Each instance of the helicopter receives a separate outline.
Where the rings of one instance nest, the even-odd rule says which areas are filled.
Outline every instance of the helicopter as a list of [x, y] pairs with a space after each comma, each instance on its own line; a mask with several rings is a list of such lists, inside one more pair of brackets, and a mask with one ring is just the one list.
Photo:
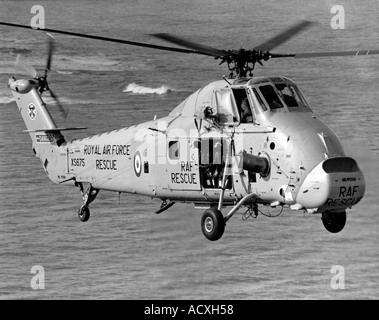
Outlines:
[[[313, 25], [312, 21], [300, 21], [252, 49], [222, 50], [194, 42], [168, 34], [153, 34], [157, 38], [181, 47], [171, 47], [51, 29], [36, 29], [29, 26], [0, 22], [0, 25], [38, 30], [49, 33], [47, 62], [44, 75], [38, 76], [36, 71], [22, 62], [17, 63], [29, 72], [31, 79], [10, 79], [8, 84], [31, 138], [33, 152], [41, 161], [46, 174], [54, 183], [78, 187], [84, 200], [78, 211], [78, 217], [83, 223], [90, 218], [89, 206], [101, 190], [142, 195], [161, 200], [157, 214], [167, 210], [177, 203], [193, 203], [195, 208], [204, 210], [201, 219], [201, 229], [207, 240], [216, 241], [223, 236], [227, 222], [242, 206], [250, 216], [257, 217], [260, 211], [259, 206], [289, 208], [295, 211], [302, 210], [311, 214], [320, 214], [325, 229], [332, 233], [339, 233], [346, 224], [346, 212], [361, 201], [365, 192], [365, 180], [356, 160], [348, 156], [336, 134], [314, 113], [295, 82], [284, 76], [253, 76], [254, 66], [275, 58], [313, 58], [329, 56], [350, 56], [379, 54], [379, 50], [371, 50], [301, 53], [274, 53], [270, 51]], [[63, 117], [67, 114], [57, 96], [49, 87], [47, 79], [56, 42], [50, 33], [55, 33], [97, 40], [181, 53], [209, 56], [228, 66], [231, 75], [210, 83], [191, 94], [165, 117], [85, 138], [66, 141], [62, 131], [86, 129], [84, 127], [57, 127], [41, 96], [47, 90], [56, 101]]]

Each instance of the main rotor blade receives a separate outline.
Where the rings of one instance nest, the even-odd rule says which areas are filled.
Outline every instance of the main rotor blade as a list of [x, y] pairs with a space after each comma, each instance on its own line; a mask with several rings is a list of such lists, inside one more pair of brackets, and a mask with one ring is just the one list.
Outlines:
[[12, 23], [0, 22], [0, 25], [4, 25], [14, 27], [42, 31], [61, 34], [78, 37], [91, 39], [110, 42], [125, 44], [130, 45], [155, 49], [169, 51], [184, 53], [191, 53], [195, 54], [210, 55], [206, 53], [194, 50], [190, 50], [178, 48], [169, 47], [138, 42], [124, 40], [93, 35], [71, 32], [59, 30], [49, 29], [48, 28], [42, 29], [38, 29], [40, 28], [35, 29], [30, 26], [21, 25]]
[[192, 49], [196, 51], [201, 52], [208, 55], [215, 56], [222, 56], [231, 55], [227, 51], [221, 50], [208, 46], [200, 44], [190, 41], [165, 33], [159, 33], [157, 34], [153, 34], [153, 36], [181, 46]]
[[355, 51], [347, 51], [329, 52], [325, 52], [305, 53], [299, 53], [295, 54], [294, 58], [310, 58], [317, 57], [338, 56], [351, 56], [368, 55], [379, 54], [379, 50], [357, 50]]
[[358, 50], [354, 51], [347, 51], [325, 52], [317, 52], [307, 53], [285, 54], [270, 54], [270, 58], [284, 58], [288, 57], [299, 58], [306, 58], [323, 57], [344, 56], [353, 56], [370, 55], [379, 54], [379, 50]]
[[255, 47], [253, 48], [256, 50], [266, 51], [270, 51], [274, 48], [282, 44], [299, 33], [306, 30], [307, 28], [316, 23], [309, 21], [302, 21], [298, 23], [280, 33], [274, 37]]

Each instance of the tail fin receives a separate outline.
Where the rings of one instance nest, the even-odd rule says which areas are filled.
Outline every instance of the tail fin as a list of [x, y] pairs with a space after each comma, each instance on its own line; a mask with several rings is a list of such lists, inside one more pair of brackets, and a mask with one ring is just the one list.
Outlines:
[[9, 80], [9, 86], [12, 91], [14, 97], [17, 105], [25, 123], [27, 130], [25, 131], [29, 133], [33, 143], [33, 149], [36, 155], [41, 158], [41, 153], [43, 153], [45, 149], [50, 149], [54, 146], [60, 146], [65, 143], [65, 140], [59, 129], [48, 111], [37, 90], [38, 86], [38, 82], [34, 80], [16, 80], [13, 78]]

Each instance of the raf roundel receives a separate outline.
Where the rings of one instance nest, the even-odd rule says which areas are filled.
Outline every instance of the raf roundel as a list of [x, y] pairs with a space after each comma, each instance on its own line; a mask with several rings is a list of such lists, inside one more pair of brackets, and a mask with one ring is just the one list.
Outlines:
[[142, 166], [141, 161], [141, 157], [139, 152], [136, 152], [135, 156], [134, 154], [134, 170], [137, 177], [139, 177], [141, 173]]
[[34, 120], [36, 117], [36, 108], [34, 104], [32, 103], [31, 102], [28, 106], [28, 114], [31, 120]]

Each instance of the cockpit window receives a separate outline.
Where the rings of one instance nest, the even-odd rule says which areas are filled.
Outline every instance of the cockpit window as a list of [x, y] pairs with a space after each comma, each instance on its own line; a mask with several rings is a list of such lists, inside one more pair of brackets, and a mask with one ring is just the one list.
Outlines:
[[280, 83], [282, 84], [275, 84], [280, 96], [287, 106], [288, 107], [298, 107], [299, 105], [299, 99], [296, 94], [292, 86], [288, 85], [284, 83]]
[[308, 103], [307, 102], [302, 94], [300, 90], [297, 86], [291, 86], [294, 91], [295, 92], [297, 97], [300, 104], [301, 105], [308, 107], [309, 107]]
[[259, 104], [259, 105], [263, 111], [266, 111], [267, 109], [266, 105], [264, 103], [259, 94], [255, 88], [253, 88], [254, 95], [256, 98]]
[[233, 88], [232, 90], [239, 113], [240, 123], [254, 123], [254, 118], [249, 100], [247, 94], [247, 92], [245, 88]]
[[262, 85], [264, 86], [260, 86], [259, 89], [265, 99], [271, 110], [275, 109], [282, 108], [284, 107], [277, 94], [274, 89], [271, 85]]
[[301, 107], [307, 106], [307, 104], [297, 87], [291, 84], [283, 83], [277, 83], [275, 85], [278, 91], [281, 98], [289, 108], [303, 106]]

